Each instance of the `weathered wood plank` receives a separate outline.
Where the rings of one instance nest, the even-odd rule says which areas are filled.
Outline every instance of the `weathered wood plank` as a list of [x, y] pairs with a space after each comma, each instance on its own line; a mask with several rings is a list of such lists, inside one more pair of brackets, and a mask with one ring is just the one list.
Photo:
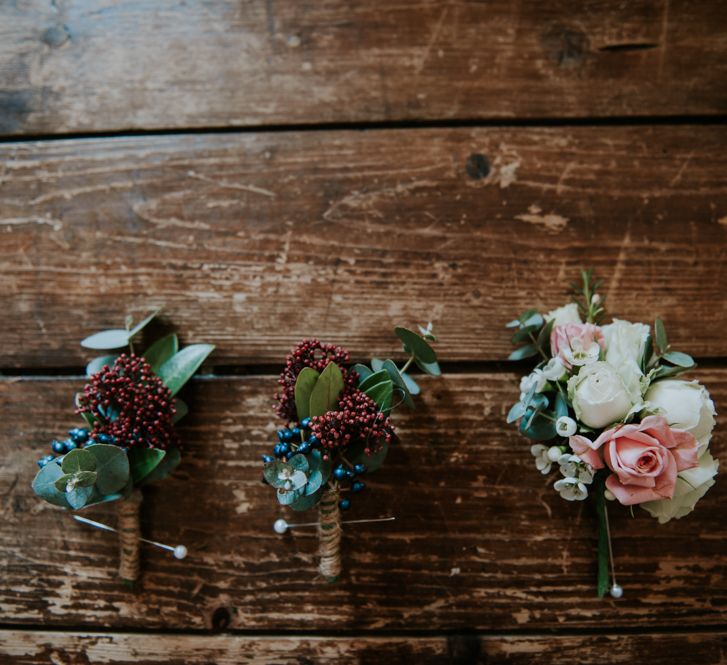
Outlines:
[[532, 304], [544, 308], [563, 304], [579, 266], [592, 265], [606, 281], [610, 313], [636, 320], [660, 315], [667, 323], [671, 341], [697, 356], [727, 356], [727, 311], [723, 287], [727, 236], [727, 127], [497, 129], [302, 133], [206, 136], [173, 136], [0, 145], [0, 306], [6, 315], [0, 328], [0, 367], [79, 366], [88, 356], [77, 344], [89, 332], [118, 325], [128, 311], [140, 316], [159, 302], [186, 339], [217, 343], [214, 364], [278, 363], [297, 340], [312, 335], [347, 345], [357, 357], [395, 352], [393, 325], [433, 319], [441, 335], [440, 353], [444, 360], [498, 360], [512, 350], [503, 324]]
[[470, 3], [443, 3], [435, 1], [349, 3], [344, 0], [260, 0], [180, 3], [170, 0], [147, 3], [89, 3], [67, 0], [50, 3], [37, 1], [0, 5], [0, 132], [10, 134], [324, 122], [519, 117], [706, 114], [727, 112], [727, 32], [727, 8], [719, 2], [640, 0], [627, 3], [582, 3], [577, 0]]
[[557, 636], [549, 635], [517, 636], [383, 637], [247, 637], [232, 635], [163, 635], [143, 633], [122, 634], [104, 633], [7, 631], [0, 631], [0, 662], [16, 665], [46, 665], [50, 662], [66, 665], [144, 665], [158, 663], [169, 665], [238, 665], [270, 663], [298, 665], [302, 663], [363, 665], [377, 663], [432, 665], [446, 662], [455, 665], [498, 664], [518, 665], [536, 662], [543, 665], [556, 665], [648, 662], [652, 665], [672, 665], [675, 653], [679, 653], [681, 662], [714, 665], [724, 662], [726, 633], [659, 633], [639, 635]]
[[[425, 383], [425, 400], [414, 416], [400, 418], [403, 443], [392, 451], [386, 465], [368, 480], [369, 488], [353, 500], [352, 517], [397, 516], [397, 522], [348, 529], [344, 539], [345, 574], [341, 583], [328, 586], [316, 578], [316, 535], [301, 530], [283, 537], [273, 534], [272, 523], [281, 513], [269, 488], [261, 484], [259, 454], [268, 451], [276, 427], [269, 415], [272, 376], [197, 380], [191, 386], [194, 412], [184, 430], [187, 451], [176, 476], [147, 491], [142, 517], [144, 533], [158, 541], [187, 544], [191, 555], [183, 562], [146, 549], [142, 590], [135, 595], [116, 581], [117, 547], [112, 535], [87, 529], [36, 498], [30, 489], [35, 459], [46, 452], [49, 441], [75, 422], [69, 407], [76, 381], [31, 379], [0, 381], [0, 438], [4, 446], [4, 462], [0, 469], [0, 610], [4, 624], [128, 628], [348, 631], [383, 630], [542, 630], [598, 627], [656, 629], [725, 625], [727, 603], [724, 549], [727, 527], [719, 509], [727, 495], [727, 485], [720, 480], [690, 518], [660, 526], [643, 511], [611, 510], [619, 580], [626, 592], [621, 601], [595, 598], [596, 520], [588, 504], [569, 504], [561, 499], [534, 469], [528, 443], [504, 424], [504, 416], [517, 391], [513, 374], [463, 374]], [[699, 372], [718, 405], [727, 401], [727, 370]], [[727, 454], [725, 419], [720, 416], [712, 447], [716, 457]], [[114, 520], [111, 506], [93, 511], [102, 520]]]

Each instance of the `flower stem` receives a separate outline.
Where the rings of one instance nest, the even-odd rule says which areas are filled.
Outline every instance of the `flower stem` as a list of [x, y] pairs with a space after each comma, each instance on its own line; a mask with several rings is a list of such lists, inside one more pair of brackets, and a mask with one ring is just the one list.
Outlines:
[[400, 373], [404, 373], [410, 366], [414, 360], [415, 358], [414, 354], [413, 353], [402, 368], [401, 367]]
[[531, 340], [538, 351], [543, 358], [546, 362], [550, 360], [548, 357], [539, 345], [536, 339], [533, 335], [531, 331], [530, 333], [528, 333]]
[[609, 540], [606, 510], [605, 487], [604, 474], [597, 474], [594, 482], [597, 516], [598, 514], [598, 563], [597, 594], [599, 598], [603, 598], [608, 590], [609, 582], [608, 576]]

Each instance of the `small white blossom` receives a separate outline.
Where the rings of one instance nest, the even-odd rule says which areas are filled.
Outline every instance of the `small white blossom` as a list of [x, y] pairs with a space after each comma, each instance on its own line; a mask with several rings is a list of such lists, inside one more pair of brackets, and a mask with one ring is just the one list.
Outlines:
[[569, 501], [579, 501], [583, 500], [588, 496], [588, 492], [586, 486], [576, 478], [568, 477], [557, 481], [554, 483], [554, 487], [559, 493], [562, 498]]
[[546, 379], [550, 381], [557, 381], [562, 378], [563, 378], [566, 373], [565, 367], [559, 357], [552, 357], [542, 369], [541, 372]]
[[560, 459], [563, 454], [563, 450], [558, 446], [551, 446], [547, 452], [547, 456], [550, 462], [556, 462]]
[[535, 464], [537, 469], [544, 475], [550, 472], [552, 464], [548, 456], [548, 448], [541, 444], [536, 444], [531, 446], [530, 452], [535, 458]]
[[547, 380], [543, 373], [543, 371], [539, 369], [535, 369], [532, 373], [522, 377], [520, 384], [520, 401], [524, 400], [530, 390], [535, 386], [535, 392], [538, 393], [542, 392], [546, 385]]
[[591, 303], [594, 305], [598, 305], [601, 301], [601, 297], [598, 293], [594, 293], [591, 299]]
[[592, 483], [594, 476], [594, 469], [575, 455], [569, 454], [564, 454], [558, 460], [561, 474], [567, 478], [574, 478], [579, 481], [586, 484]]
[[601, 348], [598, 342], [594, 340], [589, 346], [585, 347], [580, 339], [572, 339], [569, 347], [563, 349], [563, 353], [569, 364], [575, 367], [585, 366], [594, 363], [598, 361], [600, 356]]
[[577, 424], [575, 420], [567, 416], [562, 416], [556, 420], [556, 432], [561, 436], [565, 438], [569, 437], [575, 434], [577, 430]]

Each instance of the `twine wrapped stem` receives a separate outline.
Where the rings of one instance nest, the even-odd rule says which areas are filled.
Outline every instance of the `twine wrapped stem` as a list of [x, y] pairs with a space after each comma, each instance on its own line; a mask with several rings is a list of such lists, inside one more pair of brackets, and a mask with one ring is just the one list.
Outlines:
[[142, 499], [141, 489], [134, 489], [129, 497], [117, 502], [118, 527], [120, 547], [120, 556], [119, 575], [124, 582], [135, 583], [139, 577], [140, 567], [140, 506]]
[[339, 505], [339, 492], [337, 487], [329, 487], [323, 494], [319, 503], [319, 554], [320, 558], [319, 569], [320, 574], [330, 583], [336, 582], [341, 572], [341, 564], [340, 545], [342, 532], [341, 523], [341, 517]]

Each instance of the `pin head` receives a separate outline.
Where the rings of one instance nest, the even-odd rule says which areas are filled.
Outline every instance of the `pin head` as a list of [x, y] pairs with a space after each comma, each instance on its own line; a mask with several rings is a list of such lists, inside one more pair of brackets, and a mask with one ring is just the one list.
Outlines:
[[183, 545], [178, 545], [174, 548], [173, 553], [174, 557], [181, 560], [186, 557], [188, 552], [187, 548]]
[[610, 590], [610, 594], [613, 598], [618, 599], [622, 597], [623, 595], [623, 588], [619, 585], [615, 583], [614, 583], [611, 588]]
[[279, 534], [283, 534], [287, 532], [288, 528], [288, 524], [285, 519], [281, 518], [275, 521], [273, 525], [274, 531]]

